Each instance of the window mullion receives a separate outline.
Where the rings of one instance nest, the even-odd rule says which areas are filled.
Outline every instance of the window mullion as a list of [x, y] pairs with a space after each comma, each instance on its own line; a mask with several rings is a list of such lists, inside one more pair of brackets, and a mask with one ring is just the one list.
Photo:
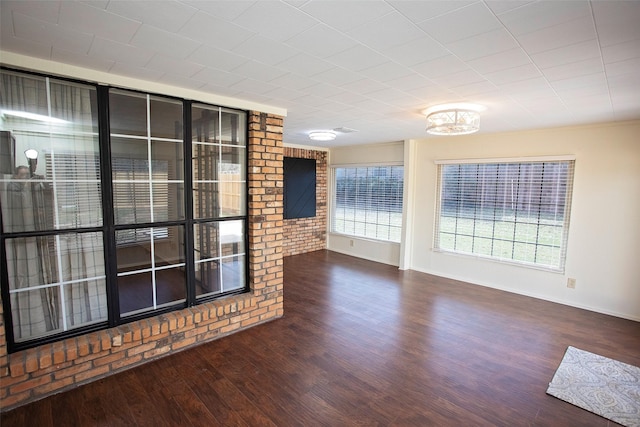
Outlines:
[[195, 278], [194, 230], [193, 197], [193, 169], [191, 166], [193, 161], [192, 157], [193, 143], [191, 101], [183, 101], [183, 159], [184, 193], [185, 225], [184, 236], [187, 291], [187, 306], [192, 306], [196, 304]]
[[104, 256], [107, 293], [108, 318], [109, 326], [116, 326], [120, 321], [119, 295], [117, 285], [117, 266], [115, 262], [116, 256], [115, 222], [114, 213], [114, 202], [115, 193], [113, 187], [113, 168], [111, 152], [109, 113], [109, 89], [104, 86], [98, 86], [97, 92], [98, 104], [98, 112], [100, 167], [102, 192], [103, 226]]

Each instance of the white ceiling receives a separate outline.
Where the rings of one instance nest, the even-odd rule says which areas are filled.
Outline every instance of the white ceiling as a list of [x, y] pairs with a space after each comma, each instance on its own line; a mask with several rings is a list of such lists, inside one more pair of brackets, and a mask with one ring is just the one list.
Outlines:
[[339, 134], [332, 146], [391, 141], [426, 137], [423, 109], [439, 103], [470, 102], [486, 105], [481, 121], [481, 132], [495, 132], [640, 118], [640, 1], [416, 1], [398, 0], [330, 1], [324, 0], [182, 1], [0, 1], [1, 50], [102, 71], [286, 108], [284, 141], [291, 144], [322, 145], [307, 138], [309, 130], [349, 127], [359, 132]]

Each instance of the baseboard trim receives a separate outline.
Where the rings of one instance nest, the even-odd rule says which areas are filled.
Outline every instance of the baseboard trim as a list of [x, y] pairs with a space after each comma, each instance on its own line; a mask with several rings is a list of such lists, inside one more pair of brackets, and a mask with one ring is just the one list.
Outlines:
[[508, 292], [564, 305], [620, 318], [633, 321], [640, 322], [640, 317], [630, 315], [624, 313], [620, 313], [586, 305], [573, 303], [567, 301], [549, 297], [531, 292], [519, 291], [509, 288], [486, 283], [476, 282], [477, 281], [471, 282], [469, 279], [460, 277], [455, 275], [446, 275], [439, 272], [430, 271], [426, 269], [412, 267], [408, 269], [419, 272], [467, 283]]

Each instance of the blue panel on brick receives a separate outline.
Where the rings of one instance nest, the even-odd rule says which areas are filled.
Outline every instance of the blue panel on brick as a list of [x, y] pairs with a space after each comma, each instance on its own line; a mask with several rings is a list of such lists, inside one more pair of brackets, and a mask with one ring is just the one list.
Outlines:
[[284, 177], [284, 219], [316, 217], [316, 161], [313, 159], [304, 159], [300, 158], [284, 157], [284, 168], [283, 173]]

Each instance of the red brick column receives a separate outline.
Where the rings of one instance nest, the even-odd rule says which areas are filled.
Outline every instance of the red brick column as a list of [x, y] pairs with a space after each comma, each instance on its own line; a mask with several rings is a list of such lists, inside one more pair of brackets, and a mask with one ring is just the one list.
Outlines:
[[316, 213], [315, 217], [284, 220], [284, 229], [283, 256], [289, 256], [324, 249], [326, 248], [328, 204], [327, 203], [328, 192], [327, 183], [327, 176], [328, 172], [327, 165], [327, 151], [301, 149], [297, 148], [284, 147], [284, 157], [311, 159], [316, 159]]
[[252, 111], [249, 116], [249, 159], [248, 163], [249, 183], [248, 196], [249, 214], [249, 242], [251, 287], [257, 295], [262, 295], [266, 298], [263, 304], [276, 311], [278, 316], [282, 316], [283, 294], [283, 256], [282, 252], [283, 234], [283, 147], [282, 139], [283, 123], [282, 117]]

